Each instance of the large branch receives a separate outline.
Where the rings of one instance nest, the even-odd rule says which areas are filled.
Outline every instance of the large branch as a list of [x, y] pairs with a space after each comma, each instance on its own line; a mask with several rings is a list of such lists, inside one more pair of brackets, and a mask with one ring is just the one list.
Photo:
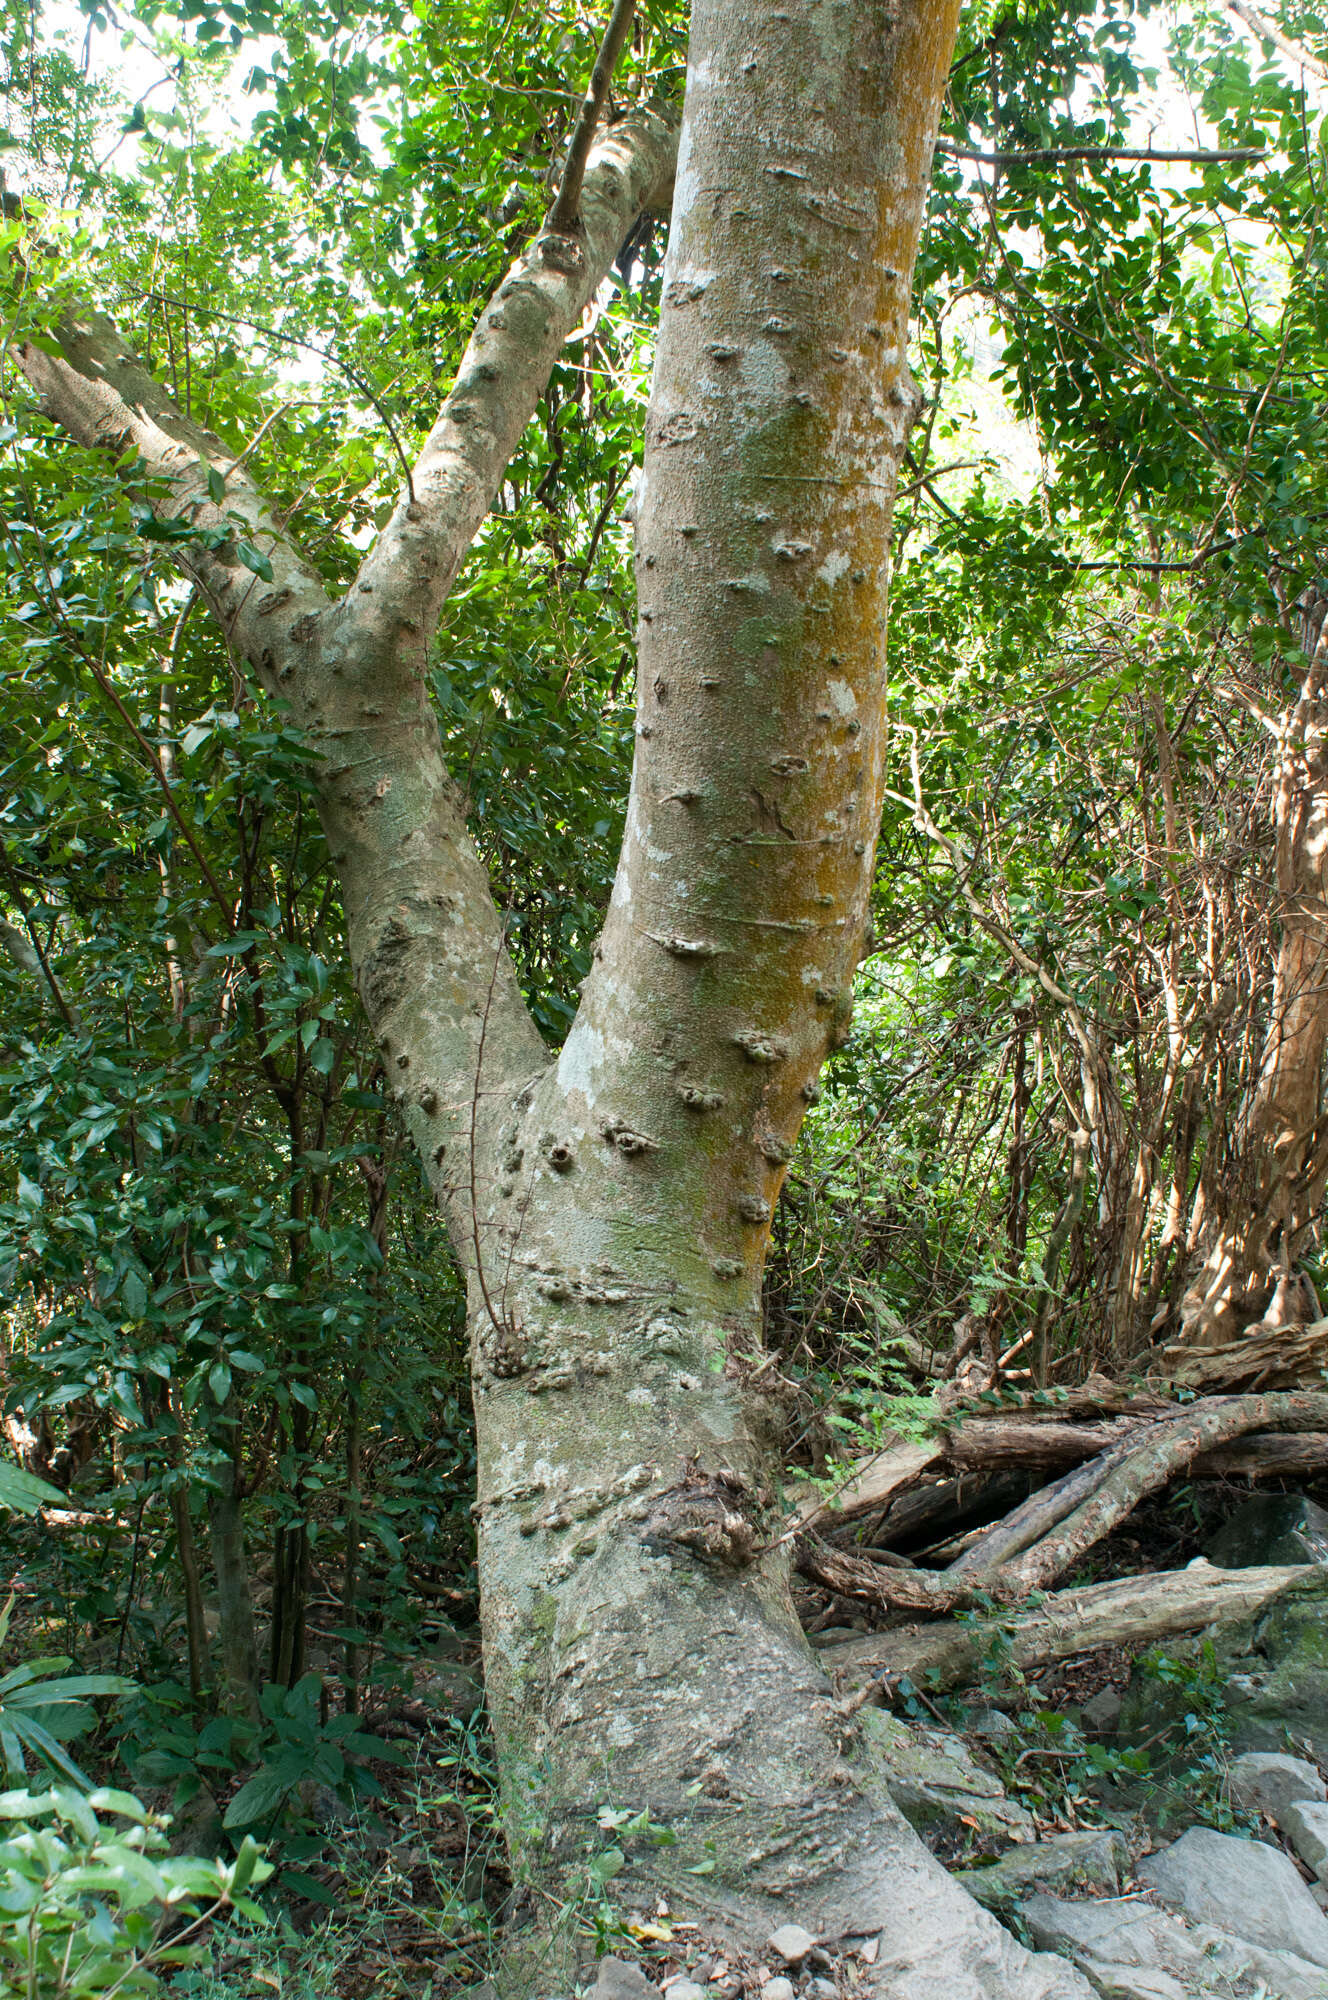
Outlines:
[[1025, 1503], [982, 1536], [971, 1551], [942, 1572], [884, 1566], [825, 1544], [808, 1529], [797, 1540], [796, 1561], [803, 1574], [838, 1594], [860, 1597], [884, 1610], [944, 1613], [968, 1607], [987, 1594], [1010, 1603], [1053, 1584], [1148, 1496], [1202, 1457], [1253, 1431], [1319, 1432], [1328, 1424], [1328, 1396], [1307, 1391], [1209, 1399], [1113, 1438], [1097, 1458]]
[[[20, 363], [53, 419], [76, 441], [111, 452], [176, 535], [175, 552], [237, 654], [249, 660], [269, 693], [283, 700], [319, 758], [314, 770], [320, 813], [342, 884], [356, 981], [405, 1115], [436, 1184], [469, 1194], [477, 1104], [543, 1067], [543, 1048], [521, 998], [487, 877], [466, 830], [463, 799], [448, 773], [423, 671], [444, 601], [557, 357], [647, 199], [665, 199], [676, 151], [676, 126], [665, 113], [643, 110], [611, 129], [592, 152], [582, 192], [582, 233], [575, 239], [542, 233], [517, 260], [480, 320], [451, 392], [414, 468], [407, 491], [346, 597], [337, 603], [271, 513], [240, 452], [187, 417], [133, 355], [112, 322], [98, 312], [70, 311], [56, 327], [59, 355], [29, 342]], [[270, 580], [254, 574], [254, 560], [270, 565]]]
[[580, 193], [578, 234], [544, 228], [506, 276], [476, 326], [451, 392], [411, 471], [410, 484], [362, 565], [346, 607], [360, 639], [393, 674], [418, 670], [460, 566], [564, 343], [594, 295], [637, 218], [648, 207], [667, 206], [676, 156], [678, 127], [671, 113], [643, 108], [607, 130], [592, 151]]

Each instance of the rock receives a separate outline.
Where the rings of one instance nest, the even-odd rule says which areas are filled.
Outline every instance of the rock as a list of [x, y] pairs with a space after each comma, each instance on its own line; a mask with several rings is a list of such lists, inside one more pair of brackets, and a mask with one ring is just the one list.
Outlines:
[[801, 1964], [815, 1947], [816, 1938], [800, 1925], [790, 1923], [780, 1927], [768, 1939], [768, 1948], [786, 1963], [795, 1967]]
[[705, 1989], [690, 1978], [675, 1978], [663, 1988], [664, 2000], [706, 2000]]
[[977, 1760], [959, 1735], [906, 1722], [883, 1709], [862, 1710], [861, 1718], [875, 1756], [880, 1760], [888, 1789], [905, 1818], [932, 1844], [947, 1843], [961, 1853], [999, 1848], [1034, 1837], [1035, 1825], [1028, 1810], [1008, 1798], [999, 1779]]
[[[1328, 1766], [1328, 1566], [1305, 1567], [1304, 1578], [1259, 1616], [1218, 1630], [1205, 1637], [1172, 1639], [1140, 1656], [1135, 1662], [1118, 1733], [1120, 1741], [1140, 1744], [1171, 1722], [1179, 1723], [1196, 1706], [1195, 1685], [1175, 1682], [1174, 1665], [1191, 1665], [1196, 1678], [1220, 1695], [1225, 1711], [1225, 1732], [1233, 1750], [1285, 1751], [1289, 1740]], [[1158, 1661], [1166, 1660], [1171, 1679], [1158, 1679]], [[1195, 1757], [1182, 1743], [1177, 1760]]]
[[1328, 1512], [1300, 1494], [1258, 1494], [1238, 1507], [1206, 1545], [1204, 1553], [1215, 1566], [1228, 1569], [1267, 1565], [1290, 1565], [1328, 1562]]
[[1251, 1751], [1237, 1756], [1231, 1763], [1228, 1776], [1231, 1803], [1243, 1811], [1262, 1813], [1280, 1827], [1283, 1813], [1289, 1805], [1303, 1800], [1320, 1801], [1328, 1799], [1328, 1789], [1318, 1771], [1305, 1760], [1276, 1752]]
[[795, 1989], [791, 1981], [782, 1975], [768, 1980], [761, 1988], [761, 2000], [796, 2000]]
[[989, 1706], [971, 1710], [965, 1718], [965, 1733], [992, 1741], [999, 1741], [1018, 1735], [1018, 1728], [1014, 1721], [1001, 1710]]
[[1149, 1857], [1137, 1870], [1139, 1878], [1160, 1901], [1194, 1921], [1221, 1928], [1237, 1920], [1245, 1937], [1271, 1951], [1289, 1951], [1328, 1969], [1328, 1920], [1316, 1905], [1293, 1863], [1283, 1852], [1255, 1841], [1240, 1839], [1205, 1828], [1193, 1828], [1171, 1847]]
[[1193, 1989], [1185, 1986], [1173, 1975], [1160, 1970], [1109, 1964], [1085, 1958], [1081, 1963], [1082, 1968], [1103, 2000], [1191, 2000]]
[[1123, 1701], [1122, 1693], [1114, 1687], [1105, 1687], [1084, 1702], [1079, 1712], [1084, 1729], [1089, 1734], [1100, 1737], [1110, 1735], [1115, 1729], [1120, 1717]]
[[1326, 2000], [1323, 1970], [1289, 1953], [1274, 1953], [1205, 1924], [1190, 1926], [1138, 1898], [1078, 1903], [1039, 1893], [1021, 1904], [1021, 1914], [1035, 1943], [1040, 1949], [1060, 1951], [1093, 1978], [1108, 1973], [1119, 1981], [1123, 1971], [1178, 1979], [1187, 1997], [1217, 2000], [1217, 1994], [1249, 1994], [1262, 1981], [1266, 2000]]
[[839, 2000], [839, 1990], [833, 1979], [818, 1977], [812, 1980], [807, 1990], [810, 2000]]
[[659, 2000], [659, 1989], [647, 1979], [637, 1964], [612, 1957], [605, 1957], [599, 1961], [597, 1981], [590, 2000]]
[[1284, 1809], [1279, 1824], [1300, 1858], [1318, 1877], [1321, 1883], [1328, 1883], [1328, 1803], [1320, 1798], [1290, 1803]]
[[1118, 1894], [1121, 1872], [1129, 1858], [1124, 1838], [1115, 1831], [1092, 1830], [1059, 1835], [1016, 1847], [987, 1867], [956, 1871], [956, 1878], [983, 1906], [1000, 1912], [1036, 1887], [1069, 1891], [1075, 1888]]

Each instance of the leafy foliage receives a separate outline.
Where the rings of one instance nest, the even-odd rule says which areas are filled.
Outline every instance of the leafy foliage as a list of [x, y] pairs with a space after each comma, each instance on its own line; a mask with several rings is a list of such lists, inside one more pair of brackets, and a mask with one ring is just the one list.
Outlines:
[[73, 1996], [152, 1996], [163, 1991], [163, 1977], [199, 1960], [198, 1928], [210, 1917], [230, 1908], [256, 1921], [263, 1913], [251, 1894], [272, 1872], [255, 1843], [246, 1839], [233, 1861], [193, 1859], [169, 1854], [165, 1824], [127, 1792], [103, 1788], [88, 1794], [55, 1786], [44, 1793], [15, 1790], [0, 1794], [0, 1957], [10, 1989], [44, 2000], [73, 2000]]

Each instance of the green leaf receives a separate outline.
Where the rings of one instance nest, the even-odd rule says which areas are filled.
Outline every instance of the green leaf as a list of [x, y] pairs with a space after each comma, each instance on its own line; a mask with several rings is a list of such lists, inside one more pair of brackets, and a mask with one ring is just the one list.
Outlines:
[[0, 1460], [0, 1508], [32, 1516], [43, 1506], [68, 1507], [68, 1497], [61, 1490], [4, 1460]]
[[270, 559], [249, 542], [241, 539], [236, 545], [238, 558], [240, 562], [262, 580], [269, 583], [274, 581], [274, 574]]
[[228, 1830], [240, 1830], [271, 1818], [281, 1811], [297, 1781], [295, 1776], [264, 1766], [242, 1785], [231, 1800], [223, 1817], [223, 1826]]

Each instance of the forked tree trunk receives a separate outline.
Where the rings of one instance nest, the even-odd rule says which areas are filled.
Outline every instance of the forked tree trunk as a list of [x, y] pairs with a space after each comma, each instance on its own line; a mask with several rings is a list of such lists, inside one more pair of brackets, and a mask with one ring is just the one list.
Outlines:
[[1205, 1162], [1192, 1233], [1192, 1277], [1182, 1302], [1182, 1337], [1196, 1345], [1218, 1348], [1237, 1338], [1245, 1326], [1264, 1318], [1302, 1324], [1320, 1316], [1310, 1279], [1296, 1269], [1322, 1205], [1328, 1157], [1323, 1144], [1322, 1107], [1323, 1069], [1328, 1030], [1328, 705], [1323, 686], [1328, 668], [1328, 604], [1305, 612], [1302, 641], [1310, 660], [1298, 704], [1282, 726], [1274, 806], [1280, 930], [1269, 1016], [1259, 1071], [1219, 1157]]
[[482, 1198], [484, 1291], [474, 1304], [486, 1673], [520, 1864], [552, 1887], [593, 1850], [599, 1812], [647, 1813], [677, 1844], [635, 1839], [617, 1896], [648, 1911], [657, 1891], [753, 1941], [788, 1918], [832, 1939], [884, 1933], [874, 1990], [904, 1997], [1075, 1991], [1068, 1968], [1032, 1961], [968, 1902], [900, 1820], [803, 1640], [789, 1594], [774, 1421], [760, 1391], [760, 1284], [772, 1206], [820, 1064], [847, 1028], [880, 812], [885, 604], [892, 491], [916, 396], [905, 362], [909, 283], [954, 20], [949, 5], [794, 5], [756, 25], [725, 0], [694, 7], [687, 96], [638, 519], [638, 728], [626, 837], [607, 923], [563, 1057], [513, 1122], [506, 1180]]
[[830, 1941], [881, 1939], [859, 1991], [892, 2000], [1067, 2000], [1089, 1989], [1063, 1961], [1030, 1955], [955, 1884], [907, 1828], [803, 1638], [791, 1603], [776, 1424], [760, 1390], [760, 1291], [772, 1206], [821, 1061], [847, 1030], [881, 808], [886, 583], [893, 490], [916, 398], [906, 363], [909, 289], [958, 0], [788, 0], [776, 11], [697, 0], [639, 515], [638, 742], [624, 845], [608, 919], [568, 1044], [550, 1068], [521, 1002], [425, 695], [423, 669], [446, 591], [561, 343], [667, 162], [659, 119], [614, 128], [587, 178], [579, 232], [545, 229], [494, 298], [394, 517], [338, 605], [279, 532], [237, 458], [174, 411], [100, 321], [65, 325], [62, 363], [31, 346], [23, 367], [75, 435], [138, 451], [157, 474], [158, 509], [216, 526], [208, 465], [272, 562], [275, 584], [263, 593], [228, 548], [190, 555], [190, 571], [214, 611], [321, 750], [320, 808], [342, 879], [361, 994], [469, 1275], [480, 1464], [479, 1525], [487, 1681], [518, 1879], [534, 1889], [543, 1945], [510, 1979], [521, 2000], [567, 1992], [572, 1933], [547, 1920], [598, 1848], [603, 1810], [640, 1816], [614, 1900], [644, 1909], [657, 1897], [758, 1948], [773, 1924], [794, 1919]]

